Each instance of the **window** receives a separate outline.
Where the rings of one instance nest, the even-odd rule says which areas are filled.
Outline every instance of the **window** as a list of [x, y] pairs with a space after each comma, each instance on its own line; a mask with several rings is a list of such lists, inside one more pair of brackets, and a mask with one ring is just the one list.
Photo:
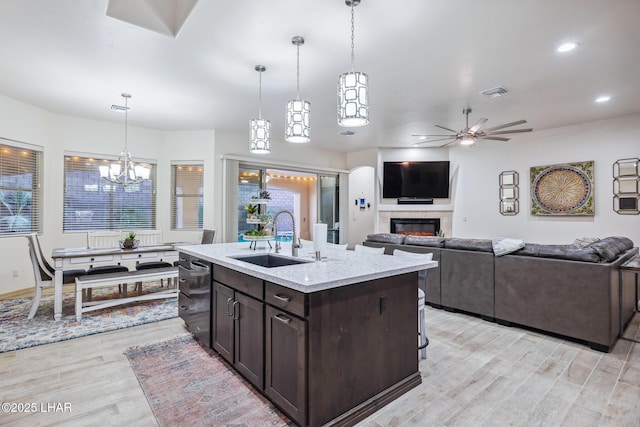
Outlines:
[[151, 168], [150, 178], [139, 183], [126, 186], [111, 183], [100, 176], [99, 166], [114, 161], [117, 157], [90, 157], [86, 155], [76, 155], [66, 154], [64, 161], [64, 218], [63, 227], [64, 231], [98, 230], [139, 229], [154, 229], [156, 220], [156, 165], [148, 160], [143, 161]]
[[11, 235], [19, 233], [42, 232], [41, 221], [41, 193], [40, 189], [42, 152], [29, 145], [0, 138], [0, 235]]
[[172, 229], [203, 229], [203, 162], [196, 162], [186, 163], [182, 162], [172, 164], [172, 187], [173, 191], [171, 205], [171, 211]]

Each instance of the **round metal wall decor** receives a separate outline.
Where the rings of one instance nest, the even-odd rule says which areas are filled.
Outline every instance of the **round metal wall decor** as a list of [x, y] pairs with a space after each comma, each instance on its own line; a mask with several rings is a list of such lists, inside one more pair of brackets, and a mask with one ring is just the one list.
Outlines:
[[593, 161], [531, 168], [532, 190], [532, 214], [537, 215], [594, 215], [593, 190]]

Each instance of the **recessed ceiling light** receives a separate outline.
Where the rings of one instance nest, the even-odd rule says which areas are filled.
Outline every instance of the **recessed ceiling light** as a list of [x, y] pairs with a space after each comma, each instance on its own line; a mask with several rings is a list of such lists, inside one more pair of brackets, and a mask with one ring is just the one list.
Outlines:
[[611, 98], [611, 97], [607, 95], [602, 95], [604, 96], [598, 96], [600, 97], [596, 98], [595, 102], [600, 103], [608, 102]]
[[562, 44], [557, 48], [557, 52], [563, 53], [571, 51], [577, 47], [579, 43], [573, 42], [567, 42]]

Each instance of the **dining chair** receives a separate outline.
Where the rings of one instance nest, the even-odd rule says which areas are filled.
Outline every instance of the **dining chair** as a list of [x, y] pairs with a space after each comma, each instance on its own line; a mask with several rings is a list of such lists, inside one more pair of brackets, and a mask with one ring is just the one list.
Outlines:
[[[121, 233], [118, 231], [87, 231], [87, 248], [120, 248]], [[87, 270], [87, 274], [91, 275], [96, 274], [123, 272], [129, 271], [128, 267], [118, 264], [112, 264], [114, 265], [93, 266], [91, 264]], [[86, 300], [91, 301], [91, 288], [88, 288], [86, 294]], [[119, 285], [119, 290], [120, 294], [124, 291], [126, 295], [126, 283], [123, 289], [123, 285]]]
[[210, 244], [214, 243], [215, 236], [216, 232], [216, 230], [207, 229], [203, 229], [202, 239], [201, 240], [201, 244]]
[[385, 248], [383, 247], [371, 247], [358, 244], [356, 244], [354, 248], [354, 251], [359, 252], [377, 254], [384, 254], [385, 252]]
[[[426, 321], [425, 306], [426, 308], [425, 297], [426, 283], [428, 275], [428, 270], [425, 269], [418, 272], [418, 332], [420, 339], [418, 349], [420, 352], [420, 359], [427, 359], [426, 347], [428, 346], [429, 341], [426, 335]], [[434, 253], [418, 253], [399, 250], [395, 249], [393, 253], [394, 256], [420, 259], [426, 261], [431, 261]]]
[[[162, 230], [156, 229], [148, 230], [150, 229], [145, 229], [141, 230], [132, 230], [135, 234], [136, 238], [139, 242], [139, 246], [151, 246], [156, 245], [163, 244], [163, 234]], [[121, 231], [121, 238], [123, 239], [131, 233], [131, 231]]]
[[87, 231], [87, 248], [115, 248], [119, 247], [120, 236], [120, 232], [116, 231]]
[[[28, 315], [28, 319], [32, 319], [37, 311], [42, 294], [42, 289], [46, 287], [54, 287], [54, 281], [55, 269], [49, 264], [44, 255], [36, 233], [26, 234], [28, 242], [30, 256], [34, 272], [35, 284], [35, 291], [32, 305]], [[63, 272], [63, 284], [75, 283], [75, 277], [86, 274], [85, 269], [68, 270]]]
[[[162, 230], [157, 229], [149, 230], [134, 230], [135, 234], [140, 246], [150, 246], [163, 244], [163, 235]], [[161, 268], [172, 267], [174, 263], [170, 263], [161, 260], [157, 261], [137, 262], [135, 266], [136, 270], [143, 270]], [[141, 291], [141, 283], [136, 283], [136, 287]], [[161, 288], [163, 285], [163, 280], [160, 280]]]

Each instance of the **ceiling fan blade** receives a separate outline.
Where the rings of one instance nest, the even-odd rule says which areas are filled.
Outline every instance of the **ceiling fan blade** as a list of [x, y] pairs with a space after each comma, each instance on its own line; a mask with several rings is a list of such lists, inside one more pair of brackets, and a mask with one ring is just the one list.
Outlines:
[[526, 123], [526, 120], [520, 120], [516, 121], [500, 125], [496, 126], [491, 128], [485, 129], [485, 132], [489, 132], [501, 129], [508, 127]]
[[504, 134], [517, 133], [530, 132], [534, 129], [530, 128], [526, 128], [528, 129], [517, 129], [500, 131], [492, 132], [484, 131], [485, 135], [497, 135]]
[[437, 148], [443, 148], [455, 143], [459, 140], [457, 139], [456, 139], [452, 141]]
[[445, 134], [440, 135], [438, 134], [411, 134], [411, 136], [416, 137], [452, 137], [452, 138], [456, 136], [457, 135]]
[[419, 141], [413, 144], [413, 145], [417, 145], [434, 142], [443, 141], [453, 139], [455, 142], [455, 136], [448, 136], [450, 137], [441, 138], [433, 140], [429, 140]]
[[477, 121], [469, 130], [469, 132], [475, 133], [476, 132], [480, 130], [482, 126], [486, 123], [488, 119], [484, 118], [482, 118]]
[[488, 140], [505, 141], [509, 141], [509, 138], [500, 137], [488, 136], [480, 136], [475, 139], [484, 140]]
[[459, 133], [457, 132], [459, 131], [452, 130], [454, 129], [447, 128], [443, 126], [437, 125], [435, 125], [435, 126], [440, 128], [454, 133], [455, 134]]

